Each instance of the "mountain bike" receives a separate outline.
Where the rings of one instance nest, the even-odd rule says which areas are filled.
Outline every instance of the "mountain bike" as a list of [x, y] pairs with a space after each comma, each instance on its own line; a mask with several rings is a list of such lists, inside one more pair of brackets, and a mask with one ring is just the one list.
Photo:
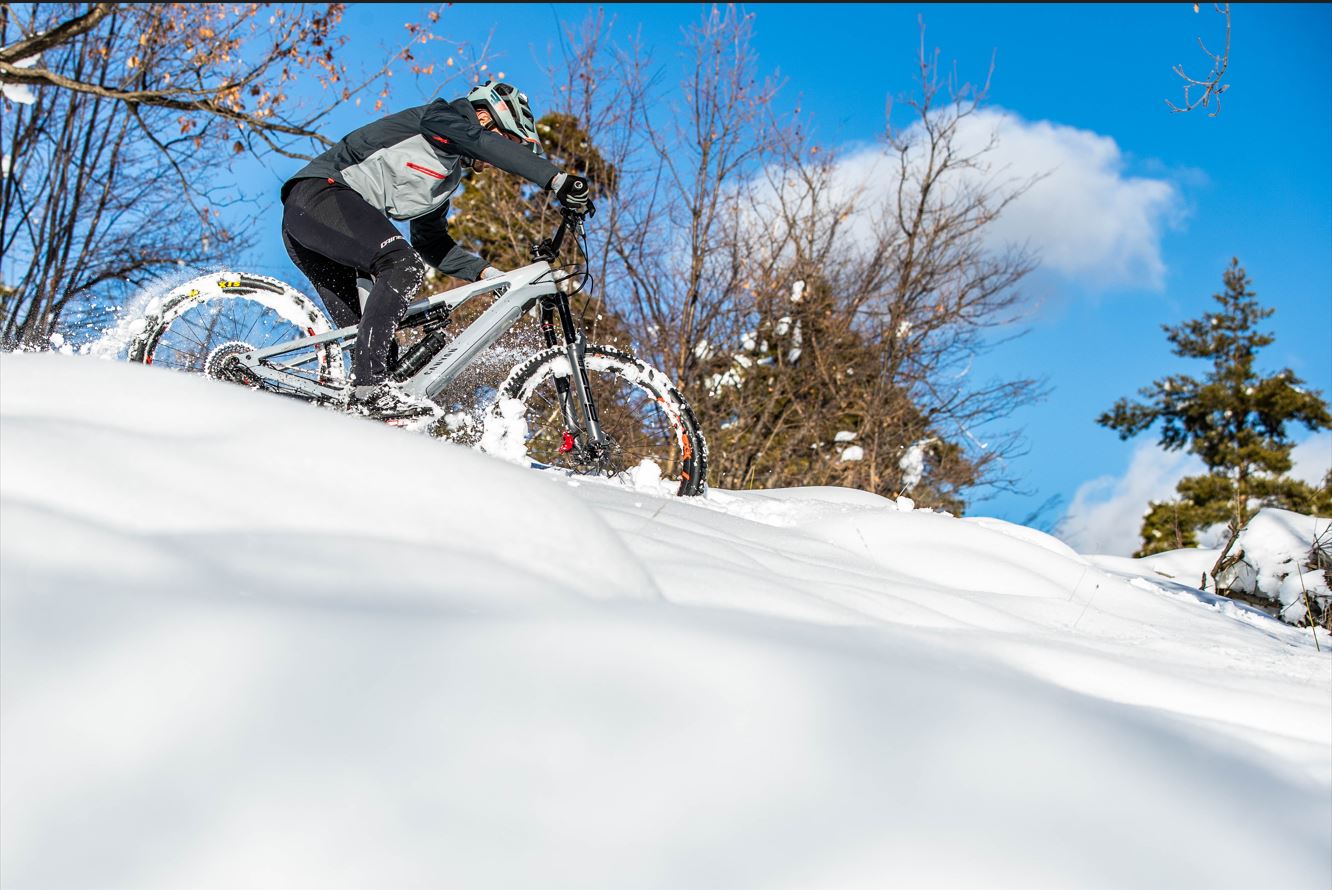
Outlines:
[[[419, 339], [396, 358], [389, 373], [408, 395], [432, 402], [528, 313], [537, 315], [544, 345], [519, 361], [476, 411], [479, 420], [446, 426], [471, 428], [476, 447], [499, 455], [582, 474], [657, 478], [673, 484], [678, 495], [699, 495], [706, 487], [707, 447], [691, 408], [669, 378], [622, 349], [587, 343], [569, 299], [587, 285], [588, 275], [554, 263], [570, 233], [587, 256], [583, 218], [566, 210], [554, 235], [531, 246], [532, 263], [499, 276], [468, 284], [413, 302], [404, 315], [398, 330], [419, 329]], [[195, 373], [340, 409], [348, 401], [350, 351], [356, 349], [358, 325], [335, 329], [317, 302], [275, 277], [226, 272], [195, 278], [148, 305], [142, 318], [131, 324], [130, 361]], [[493, 297], [493, 303], [456, 335], [448, 330], [451, 315], [462, 305], [480, 297]]]

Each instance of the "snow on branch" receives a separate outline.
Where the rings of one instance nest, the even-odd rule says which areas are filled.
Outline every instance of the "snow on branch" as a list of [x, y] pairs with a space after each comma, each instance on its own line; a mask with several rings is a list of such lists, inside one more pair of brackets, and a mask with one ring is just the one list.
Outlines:
[[[1209, 50], [1201, 37], [1197, 37], [1200, 48], [1212, 60], [1212, 69], [1205, 79], [1199, 80], [1187, 75], [1181, 62], [1171, 69], [1184, 81], [1184, 106], [1178, 106], [1168, 100], [1166, 104], [1175, 112], [1188, 112], [1200, 107], [1207, 110], [1215, 99], [1216, 110], [1209, 112], [1208, 117], [1216, 117], [1220, 112], [1221, 101], [1220, 96], [1229, 88], [1229, 84], [1222, 83], [1229, 61], [1231, 33], [1230, 4], [1213, 4], [1215, 10], [1224, 17], [1225, 23], [1224, 47], [1219, 54]], [[1199, 4], [1193, 3], [1194, 13], [1199, 12]], [[1201, 95], [1196, 94], [1201, 89]]]

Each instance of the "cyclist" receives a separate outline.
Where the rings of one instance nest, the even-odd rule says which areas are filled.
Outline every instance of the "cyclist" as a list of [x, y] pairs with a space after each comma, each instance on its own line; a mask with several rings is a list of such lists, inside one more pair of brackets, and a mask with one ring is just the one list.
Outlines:
[[[484, 259], [460, 247], [449, 234], [446, 214], [465, 167], [480, 171], [492, 166], [522, 177], [553, 192], [565, 208], [585, 214], [592, 208], [587, 177], [562, 171], [543, 157], [528, 97], [508, 83], [486, 82], [455, 101], [438, 100], [389, 115], [354, 131], [296, 173], [282, 186], [284, 244], [293, 262], [311, 282], [339, 327], [360, 323], [348, 409], [381, 418], [422, 413], [400, 391], [388, 384], [390, 355], [397, 325], [423, 282], [427, 263], [445, 274], [473, 281], [501, 274]], [[368, 274], [375, 279], [361, 314], [356, 279]], [[410, 246], [390, 220], [410, 221]]]

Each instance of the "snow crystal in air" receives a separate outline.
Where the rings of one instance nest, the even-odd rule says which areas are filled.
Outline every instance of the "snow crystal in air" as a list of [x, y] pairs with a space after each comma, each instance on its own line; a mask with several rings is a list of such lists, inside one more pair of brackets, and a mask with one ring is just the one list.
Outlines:
[[480, 444], [481, 450], [513, 462], [526, 465], [530, 462], [526, 454], [525, 446], [528, 430], [525, 418], [526, 408], [522, 402], [516, 399], [504, 399], [493, 408], [486, 422]]

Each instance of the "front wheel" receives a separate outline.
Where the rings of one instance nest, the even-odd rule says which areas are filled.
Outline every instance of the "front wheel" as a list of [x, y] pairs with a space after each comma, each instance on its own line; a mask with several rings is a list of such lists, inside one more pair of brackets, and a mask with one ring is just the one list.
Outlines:
[[607, 442], [606, 450], [591, 456], [584, 430], [568, 430], [555, 381], [568, 379], [573, 372], [564, 347], [547, 348], [513, 370], [500, 389], [496, 402], [486, 415], [480, 448], [489, 452], [581, 473], [628, 477], [637, 484], [661, 480], [675, 487], [675, 493], [682, 496], [702, 494], [706, 486], [707, 448], [690, 406], [665, 376], [627, 353], [610, 347], [588, 345], [585, 356], [591, 392]]

